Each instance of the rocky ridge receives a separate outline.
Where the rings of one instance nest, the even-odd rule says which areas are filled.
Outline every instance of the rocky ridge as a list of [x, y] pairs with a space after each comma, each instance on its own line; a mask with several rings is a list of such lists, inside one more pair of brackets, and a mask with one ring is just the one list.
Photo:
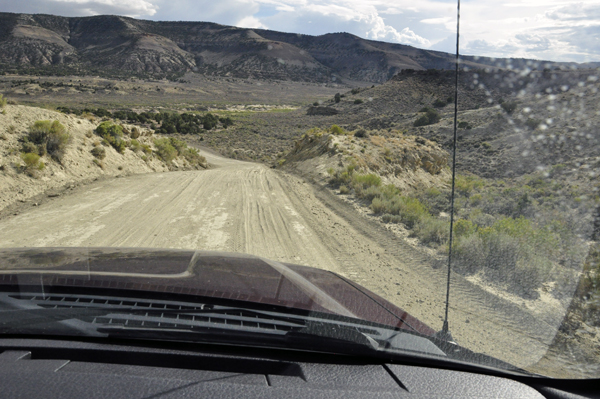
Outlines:
[[[25, 72], [29, 69], [70, 75], [103, 74], [133, 75], [138, 74], [180, 75], [186, 72], [196, 72], [208, 75], [330, 83], [358, 82], [383, 83], [403, 69], [453, 69], [455, 56], [443, 52], [424, 50], [405, 45], [366, 40], [347, 33], [335, 33], [318, 36], [302, 35], [257, 29], [246, 29], [205, 22], [154, 22], [119, 16], [101, 16], [70, 18], [51, 15], [0, 13], [0, 66], [6, 71]], [[517, 66], [528, 60], [496, 60], [466, 56], [461, 60], [464, 65], [476, 68], [491, 66]]]

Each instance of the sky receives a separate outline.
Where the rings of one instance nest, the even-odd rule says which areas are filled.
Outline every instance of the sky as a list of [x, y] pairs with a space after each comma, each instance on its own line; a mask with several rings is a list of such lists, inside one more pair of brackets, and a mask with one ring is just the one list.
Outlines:
[[[60, 0], [2, 0], [0, 7], [1, 12], [42, 13], [66, 16], [84, 16], [110, 14], [160, 21], [206, 21], [248, 28], [261, 28], [279, 31], [316, 35], [337, 32], [348, 32], [363, 38], [411, 45], [416, 47], [454, 53], [456, 48], [456, 0], [450, 0]], [[600, 0], [505, 0], [461, 0], [460, 49], [461, 54], [497, 57], [512, 57], [571, 62], [600, 62]]]

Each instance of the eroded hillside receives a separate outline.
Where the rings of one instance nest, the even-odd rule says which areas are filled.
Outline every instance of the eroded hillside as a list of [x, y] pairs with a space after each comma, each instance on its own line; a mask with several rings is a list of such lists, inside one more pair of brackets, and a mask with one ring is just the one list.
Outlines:
[[[204, 158], [181, 141], [154, 135], [152, 130], [136, 127], [118, 122], [106, 121], [90, 116], [84, 118], [39, 108], [7, 104], [0, 111], [0, 212], [12, 209], [17, 204], [27, 203], [35, 206], [46, 197], [59, 195], [63, 190], [106, 177], [119, 177], [134, 174], [173, 170], [202, 169], [208, 166]], [[103, 124], [107, 129], [101, 131], [97, 128]]]
[[[42, 71], [55, 74], [137, 76], [165, 76], [176, 78], [187, 72], [195, 72], [209, 76], [222, 76], [243, 78], [272, 79], [323, 83], [360, 82], [382, 83], [403, 69], [451, 69], [455, 58], [447, 53], [418, 49], [410, 46], [366, 40], [347, 33], [338, 33], [314, 36], [255, 29], [246, 29], [205, 22], [156, 22], [111, 15], [76, 18], [42, 15], [0, 13], [0, 67], [5, 70], [19, 70], [23, 72]], [[503, 65], [525, 62], [512, 60], [497, 61], [464, 56], [463, 64], [482, 68], [499, 62]]]

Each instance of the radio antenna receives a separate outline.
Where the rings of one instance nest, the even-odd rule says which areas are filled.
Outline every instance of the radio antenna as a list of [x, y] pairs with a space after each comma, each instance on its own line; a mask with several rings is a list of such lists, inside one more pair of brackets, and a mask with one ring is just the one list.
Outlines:
[[452, 259], [453, 239], [454, 210], [455, 196], [456, 161], [457, 135], [458, 96], [459, 57], [459, 40], [460, 6], [460, 0], [457, 0], [457, 17], [456, 40], [455, 78], [454, 109], [453, 147], [452, 152], [452, 172], [451, 195], [450, 224], [448, 261], [447, 274], [447, 283], [445, 311], [445, 316], [441, 333], [441, 337], [449, 341], [453, 340], [449, 331], [448, 318], [450, 291], [450, 283]]

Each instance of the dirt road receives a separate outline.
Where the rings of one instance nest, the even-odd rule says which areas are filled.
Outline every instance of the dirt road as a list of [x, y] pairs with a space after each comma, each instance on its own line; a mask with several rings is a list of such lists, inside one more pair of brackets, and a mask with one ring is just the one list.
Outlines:
[[[326, 190], [317, 188], [297, 177], [273, 170], [263, 165], [230, 160], [206, 154], [214, 168], [209, 170], [147, 174], [96, 182], [0, 222], [0, 247], [69, 246], [108, 246], [174, 248], [232, 251], [258, 255], [277, 260], [313, 266], [333, 271], [362, 284], [437, 329], [441, 328], [446, 286], [444, 269], [434, 269], [427, 255], [408, 245], [381, 226], [366, 219]], [[458, 343], [476, 351], [483, 352], [523, 367], [533, 364], [544, 355], [560, 321], [545, 314], [535, 315], [480, 289], [458, 276], [453, 276], [450, 315], [451, 332]]]

